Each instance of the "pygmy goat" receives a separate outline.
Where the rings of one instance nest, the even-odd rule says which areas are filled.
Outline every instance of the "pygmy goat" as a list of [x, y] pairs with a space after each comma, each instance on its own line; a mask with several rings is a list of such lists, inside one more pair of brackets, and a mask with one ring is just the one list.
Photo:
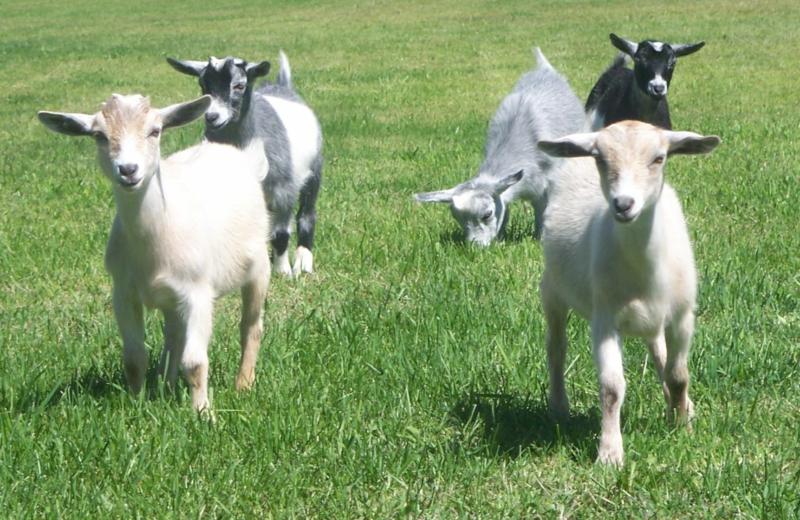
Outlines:
[[564, 79], [536, 47], [537, 68], [522, 76], [511, 93], [502, 102], [489, 126], [485, 151], [485, 158], [475, 177], [450, 189], [416, 194], [415, 199], [420, 202], [441, 202], [450, 204], [451, 213], [462, 226], [466, 240], [482, 246], [489, 245], [503, 229], [508, 219], [508, 204], [518, 199], [526, 200], [534, 206], [535, 216], [534, 235], [539, 238], [547, 197], [548, 173], [559, 160], [549, 157], [536, 148], [538, 139], [549, 139], [584, 130], [585, 116], [580, 102]]
[[602, 422], [597, 461], [615, 465], [623, 464], [623, 446], [620, 428], [620, 411], [625, 393], [622, 354], [622, 336], [637, 336], [647, 341], [667, 402], [668, 417], [687, 422], [693, 416], [693, 405], [688, 395], [689, 377], [687, 362], [694, 325], [696, 274], [691, 245], [681, 206], [673, 189], [663, 181], [666, 158], [674, 154], [710, 153], [719, 143], [719, 137], [664, 130], [645, 123], [626, 120], [594, 133], [577, 134], [539, 143], [539, 148], [556, 157], [590, 157], [568, 160], [553, 184], [542, 236], [545, 266], [540, 286], [541, 298], [547, 326], [547, 351], [550, 379], [550, 407], [557, 416], [566, 417], [570, 411], [564, 383], [568, 312], [571, 308], [590, 322], [593, 354], [598, 373]]
[[253, 384], [262, 328], [262, 311], [269, 280], [269, 256], [264, 238], [268, 232], [268, 217], [260, 184], [265, 166], [261, 149], [242, 151], [232, 146], [205, 142], [160, 160], [160, 135], [163, 130], [188, 123], [204, 114], [211, 102], [210, 96], [160, 109], [151, 108], [148, 97], [113, 95], [95, 115], [39, 112], [39, 119], [51, 130], [73, 136], [93, 136], [96, 142], [99, 162], [106, 177], [111, 181], [117, 210], [107, 246], [105, 264], [113, 280], [113, 308], [123, 342], [123, 361], [127, 382], [134, 393], [142, 388], [149, 358], [144, 345], [143, 305], [163, 311], [165, 343], [159, 370], [170, 386], [174, 386], [179, 365], [190, 387], [194, 409], [201, 410], [211, 408], [207, 390], [208, 368], [208, 344], [211, 336], [213, 303], [217, 297], [240, 288], [243, 302], [241, 324], [241, 361], [235, 388], [244, 389]]
[[[666, 96], [678, 57], [691, 54], [704, 47], [704, 42], [689, 44], [672, 44], [651, 40], [645, 40], [637, 44], [619, 37], [612, 33], [610, 37], [612, 44], [624, 53], [617, 56], [610, 67], [604, 72], [590, 92], [585, 108], [593, 130], [624, 120], [630, 119], [643, 121], [665, 129], [672, 129]], [[634, 70], [625, 67], [625, 54], [634, 60]]]
[[[198, 77], [202, 93], [212, 96], [212, 103], [206, 115], [205, 138], [210, 141], [230, 144], [244, 149], [254, 140], [260, 141], [268, 161], [268, 171], [263, 186], [271, 218], [272, 232], [270, 237], [275, 271], [288, 276], [314, 272], [312, 252], [316, 220], [316, 202], [321, 182], [323, 160], [322, 155], [322, 132], [316, 116], [295, 91], [291, 79], [291, 71], [287, 57], [280, 51], [280, 68], [276, 83], [254, 87], [257, 78], [267, 75], [270, 69], [270, 62], [251, 63], [233, 56], [220, 59], [211, 56], [207, 62], [167, 58], [168, 63], [179, 72]], [[290, 265], [288, 251], [292, 213], [299, 196], [299, 208], [296, 216], [298, 241], [294, 265]]]

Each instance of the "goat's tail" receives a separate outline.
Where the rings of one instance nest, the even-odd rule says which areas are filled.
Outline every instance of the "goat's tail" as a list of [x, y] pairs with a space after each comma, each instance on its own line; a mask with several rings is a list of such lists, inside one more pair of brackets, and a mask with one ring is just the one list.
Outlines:
[[293, 89], [292, 82], [290, 65], [287, 57], [283, 50], [279, 50], [279, 63], [280, 61], [279, 69], [277, 77], [277, 84], [286, 88]]
[[548, 68], [552, 69], [553, 67], [543, 54], [539, 47], [534, 47], [534, 54], [536, 58], [537, 62], [537, 68]]

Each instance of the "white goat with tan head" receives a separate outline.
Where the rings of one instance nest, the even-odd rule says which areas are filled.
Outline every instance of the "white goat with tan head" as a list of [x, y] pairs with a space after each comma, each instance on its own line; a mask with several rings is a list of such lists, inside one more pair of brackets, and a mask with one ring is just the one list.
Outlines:
[[546, 211], [543, 241], [545, 268], [539, 289], [548, 328], [547, 349], [550, 378], [550, 406], [556, 415], [567, 416], [570, 411], [564, 381], [567, 318], [570, 308], [590, 321], [594, 358], [598, 372], [602, 418], [598, 462], [621, 466], [624, 456], [620, 425], [620, 411], [625, 392], [622, 356], [622, 336], [638, 336], [647, 342], [664, 391], [669, 416], [688, 423], [693, 414], [693, 405], [688, 395], [689, 375], [687, 364], [690, 343], [693, 332], [696, 291], [696, 273], [691, 245], [681, 206], [673, 189], [664, 182], [664, 165], [669, 155], [710, 153], [719, 143], [719, 137], [663, 130], [642, 122], [624, 121], [594, 133], [576, 134], [538, 144], [541, 149], [555, 157], [578, 157], [565, 163], [551, 186], [550, 202]]
[[191, 389], [193, 407], [198, 410], [208, 409], [208, 344], [211, 336], [214, 299], [232, 290], [241, 288], [243, 303], [241, 326], [241, 359], [236, 389], [248, 388], [254, 381], [254, 371], [262, 330], [262, 309], [269, 281], [269, 258], [265, 241], [268, 231], [268, 219], [259, 179], [266, 169], [262, 153], [247, 153], [228, 145], [205, 142], [160, 160], [160, 135], [162, 130], [187, 123], [203, 115], [212, 100], [208, 96], [160, 109], [152, 108], [147, 97], [114, 95], [94, 115], [40, 112], [39, 119], [51, 130], [69, 135], [95, 137], [100, 166], [112, 184], [117, 210], [106, 251], [106, 266], [113, 279], [113, 308], [123, 341], [123, 360], [126, 378], [133, 393], [141, 391], [149, 360], [144, 344], [143, 305], [163, 311], [165, 344], [159, 369], [169, 385], [174, 385], [179, 365]]

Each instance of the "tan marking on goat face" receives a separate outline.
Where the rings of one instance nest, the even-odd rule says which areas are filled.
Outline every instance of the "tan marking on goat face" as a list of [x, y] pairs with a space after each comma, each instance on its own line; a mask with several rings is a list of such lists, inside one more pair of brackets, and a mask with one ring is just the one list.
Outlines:
[[651, 125], [635, 121], [624, 121], [610, 126], [600, 132], [596, 142], [598, 170], [601, 176], [601, 185], [605, 196], [611, 204], [616, 197], [632, 197], [635, 201], [635, 215], [639, 214], [641, 210], [653, 204], [660, 195], [663, 184], [663, 170], [668, 150], [669, 143], [661, 130]]
[[138, 95], [126, 96], [115, 94], [103, 104], [100, 112], [96, 116], [95, 121], [98, 133], [103, 135], [98, 141], [100, 147], [101, 163], [106, 171], [113, 177], [119, 164], [135, 164], [144, 172], [151, 173], [159, 158], [159, 145], [162, 122], [159, 111], [151, 108], [149, 98]]

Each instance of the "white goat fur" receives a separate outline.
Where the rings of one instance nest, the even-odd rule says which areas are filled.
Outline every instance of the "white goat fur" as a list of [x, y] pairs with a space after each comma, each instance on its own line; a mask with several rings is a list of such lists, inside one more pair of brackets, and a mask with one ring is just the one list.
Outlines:
[[[134, 392], [141, 390], [149, 359], [144, 346], [143, 305], [162, 310], [165, 320], [165, 344], [159, 369], [171, 386], [175, 383], [179, 363], [190, 386], [194, 409], [210, 409], [207, 387], [208, 365], [208, 343], [211, 336], [214, 299], [240, 287], [243, 301], [241, 328], [241, 364], [235, 387], [245, 389], [254, 382], [254, 370], [261, 337], [263, 305], [269, 281], [269, 258], [265, 238], [268, 234], [268, 219], [259, 177], [266, 168], [262, 150], [240, 151], [233, 146], [204, 142], [159, 161], [159, 130], [188, 122], [204, 113], [211, 98], [204, 98], [160, 110], [151, 108], [146, 97], [114, 95], [96, 115], [40, 113], [40, 120], [52, 129], [70, 135], [98, 135], [98, 158], [105, 175], [111, 179], [117, 208], [106, 252], [106, 266], [113, 279], [113, 307], [123, 340], [123, 359], [127, 381]], [[141, 179], [133, 186], [121, 176], [120, 165], [137, 164]]]
[[625, 394], [621, 336], [630, 335], [643, 338], [648, 344], [667, 401], [669, 418], [676, 412], [679, 420], [688, 422], [693, 414], [693, 405], [688, 395], [688, 351], [693, 332], [696, 291], [696, 274], [690, 240], [679, 201], [673, 189], [664, 183], [664, 164], [668, 154], [711, 152], [720, 139], [686, 132], [670, 132], [644, 123], [625, 121], [595, 133], [576, 134], [538, 145], [548, 153], [562, 157], [595, 157], [567, 160], [555, 177], [545, 219], [543, 241], [545, 268], [540, 286], [541, 298], [548, 327], [547, 348], [550, 377], [550, 406], [557, 416], [566, 417], [570, 411], [564, 384], [567, 315], [570, 308], [591, 322], [593, 355], [598, 372], [602, 422], [597, 461], [621, 466], [624, 456], [620, 425], [620, 410]]

